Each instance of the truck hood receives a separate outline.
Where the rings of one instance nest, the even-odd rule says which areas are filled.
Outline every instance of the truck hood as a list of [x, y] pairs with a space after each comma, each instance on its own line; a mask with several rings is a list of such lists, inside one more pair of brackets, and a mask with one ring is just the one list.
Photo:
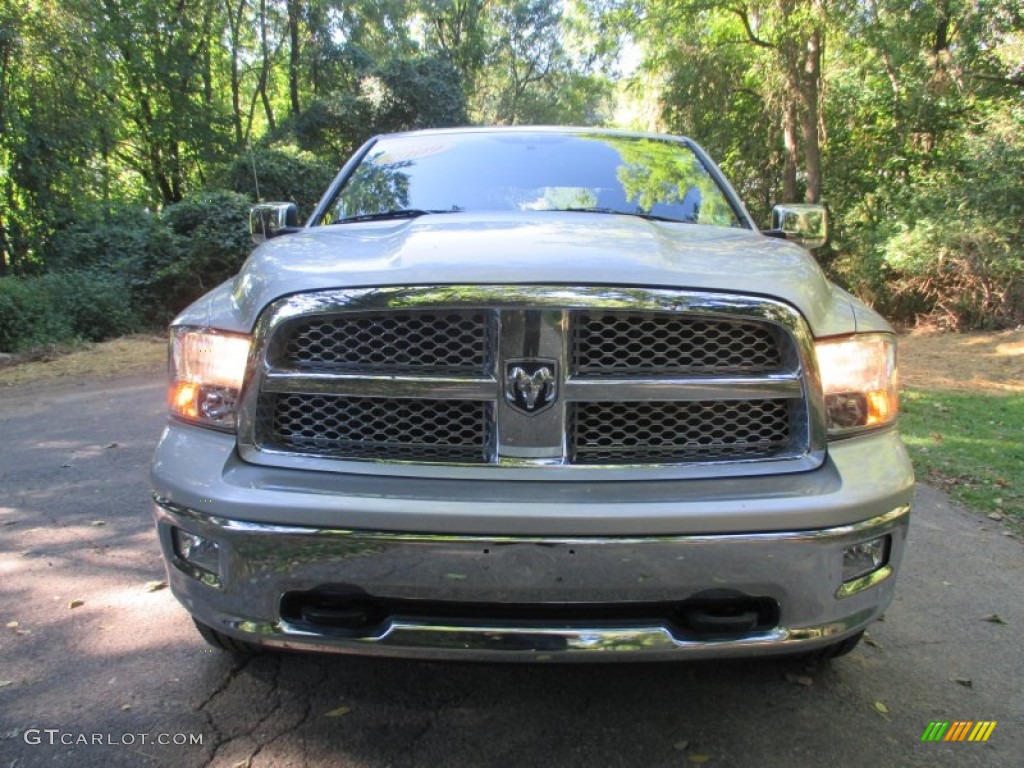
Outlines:
[[803, 248], [750, 230], [658, 222], [626, 215], [552, 212], [460, 213], [422, 216], [411, 220], [344, 224], [312, 228], [268, 241], [253, 252], [237, 276], [186, 311], [176, 322], [249, 332], [266, 305], [284, 295], [315, 290], [383, 286], [518, 284], [585, 286], [629, 286], [737, 293], [781, 299], [800, 310], [816, 336], [850, 332], [854, 329], [853, 311], [847, 297], [828, 282], [817, 264]]

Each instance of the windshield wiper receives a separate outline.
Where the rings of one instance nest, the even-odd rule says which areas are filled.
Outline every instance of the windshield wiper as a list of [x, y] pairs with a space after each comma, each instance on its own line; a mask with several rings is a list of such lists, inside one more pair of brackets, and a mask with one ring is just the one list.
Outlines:
[[632, 211], [626, 211], [612, 208], [602, 207], [568, 207], [562, 208], [541, 209], [546, 211], [565, 212], [594, 213], [611, 214], [634, 216], [649, 220], [679, 223], [697, 223], [692, 219], [682, 219], [644, 212], [640, 210]]
[[455, 207], [449, 209], [395, 209], [371, 213], [361, 214], [340, 219], [331, 224], [341, 224], [357, 222], [378, 221], [396, 219], [415, 218], [429, 214], [443, 214], [457, 212], [462, 209]]

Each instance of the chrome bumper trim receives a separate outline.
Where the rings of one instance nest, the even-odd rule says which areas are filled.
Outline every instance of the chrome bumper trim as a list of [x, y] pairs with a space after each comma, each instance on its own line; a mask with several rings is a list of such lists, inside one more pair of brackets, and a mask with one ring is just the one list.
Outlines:
[[714, 541], [773, 541], [830, 539], [853, 536], [887, 527], [909, 514], [910, 505], [901, 505], [882, 515], [852, 524], [810, 530], [732, 534], [689, 534], [674, 536], [652, 536], [646, 537], [610, 536], [525, 536], [461, 535], [318, 528], [312, 527], [272, 525], [223, 518], [176, 504], [155, 493], [152, 500], [160, 507], [177, 515], [217, 526], [225, 530], [258, 534], [277, 533], [300, 534], [314, 534], [320, 536], [341, 536], [353, 539], [396, 542], [496, 543], [567, 544], [598, 545], [603, 544], [629, 544]]
[[852, 634], [877, 617], [876, 613], [866, 610], [827, 624], [799, 629], [780, 628], [746, 635], [740, 638], [692, 640], [680, 639], [664, 626], [566, 628], [487, 626], [441, 626], [417, 622], [393, 621], [381, 635], [342, 641], [296, 628], [284, 622], [273, 624], [242, 623], [234, 628], [250, 640], [272, 648], [426, 659], [459, 659], [487, 661], [652, 661], [691, 658], [737, 657], [797, 653], [828, 645]]

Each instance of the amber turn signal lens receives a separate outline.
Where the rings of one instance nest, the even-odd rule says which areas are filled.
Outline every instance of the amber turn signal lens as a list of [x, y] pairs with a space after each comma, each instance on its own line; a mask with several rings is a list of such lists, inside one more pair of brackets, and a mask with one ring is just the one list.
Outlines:
[[178, 414], [190, 418], [195, 418], [199, 415], [196, 406], [196, 401], [199, 390], [199, 384], [192, 382], [179, 382], [171, 387], [171, 409]]

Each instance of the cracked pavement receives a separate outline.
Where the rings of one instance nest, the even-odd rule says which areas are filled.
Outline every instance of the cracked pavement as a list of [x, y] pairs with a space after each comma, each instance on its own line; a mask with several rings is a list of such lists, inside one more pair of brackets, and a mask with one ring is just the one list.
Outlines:
[[[906, 560], [893, 607], [852, 655], [812, 669], [798, 661], [542, 666], [412, 662], [311, 655], [262, 654], [242, 661], [207, 647], [167, 589], [151, 591], [147, 584], [165, 579], [148, 501], [148, 461], [165, 416], [160, 372], [145, 378], [72, 381], [0, 388], [0, 766], [369, 766], [668, 765], [1017, 766], [1024, 748], [1024, 547], [996, 523], [954, 506], [932, 488], [919, 487]], [[987, 743], [921, 743], [921, 735], [931, 720], [995, 720], [998, 724]]]

